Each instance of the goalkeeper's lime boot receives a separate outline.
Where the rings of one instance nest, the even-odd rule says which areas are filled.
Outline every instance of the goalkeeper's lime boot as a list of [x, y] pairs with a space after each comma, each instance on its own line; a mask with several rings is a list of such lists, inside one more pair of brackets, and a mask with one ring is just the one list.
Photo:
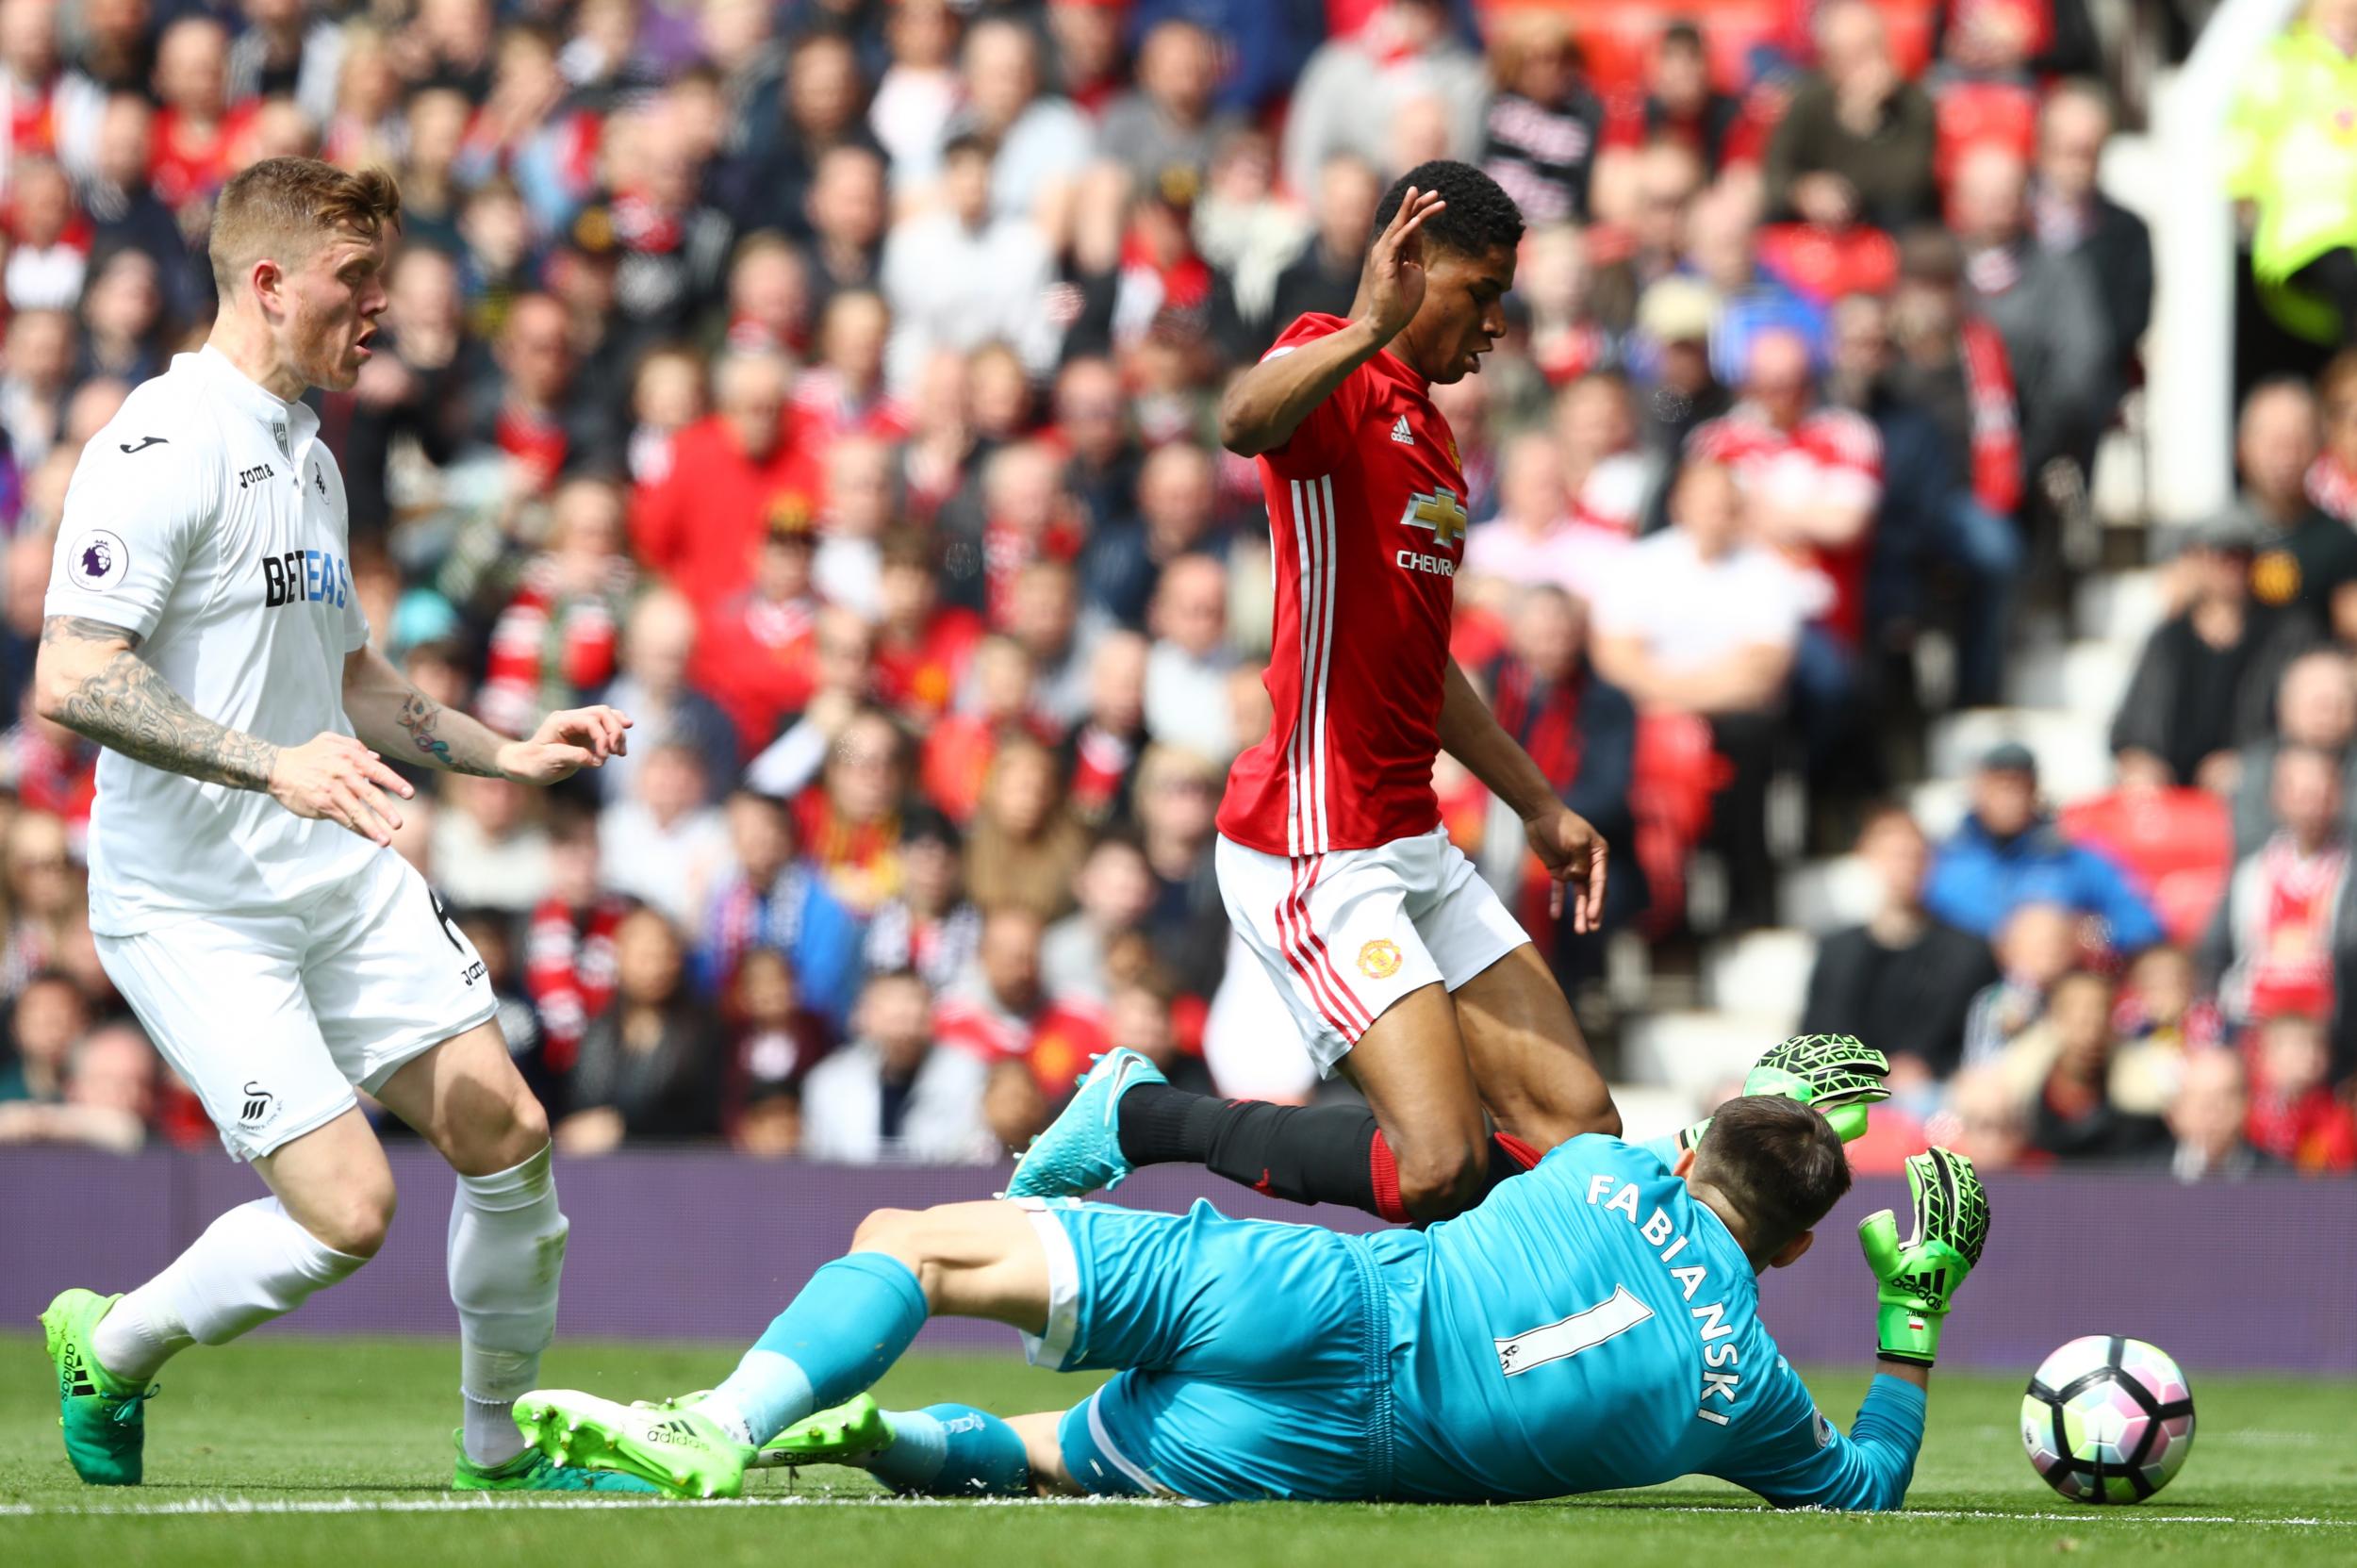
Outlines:
[[530, 1445], [513, 1459], [495, 1466], [479, 1465], [466, 1456], [463, 1431], [453, 1430], [453, 1439], [457, 1452], [451, 1484], [453, 1491], [573, 1492], [659, 1494], [662, 1489], [635, 1476], [603, 1470], [566, 1468], [552, 1461], [546, 1455]]
[[856, 1466], [892, 1445], [895, 1434], [881, 1407], [870, 1395], [861, 1394], [847, 1403], [815, 1413], [794, 1424], [760, 1450], [755, 1463], [770, 1467], [825, 1463]]
[[1123, 1048], [1097, 1057], [1087, 1073], [1078, 1080], [1078, 1091], [1053, 1123], [1035, 1138], [1014, 1169], [1004, 1197], [1011, 1198], [1073, 1197], [1117, 1186], [1132, 1169], [1119, 1144], [1117, 1108], [1121, 1096], [1135, 1085], [1168, 1081], [1146, 1056]]
[[140, 1485], [143, 1474], [144, 1404], [156, 1392], [154, 1385], [136, 1385], [110, 1375], [99, 1363], [91, 1348], [91, 1333], [120, 1296], [101, 1296], [88, 1290], [71, 1289], [58, 1296], [40, 1318], [57, 1378], [64, 1447], [75, 1474], [87, 1485]]
[[672, 1495], [695, 1498], [740, 1496], [744, 1474], [754, 1453], [690, 1404], [668, 1406], [644, 1404], [626, 1406], [577, 1391], [545, 1390], [529, 1393], [515, 1405], [515, 1418], [527, 1442], [556, 1465], [635, 1477]]

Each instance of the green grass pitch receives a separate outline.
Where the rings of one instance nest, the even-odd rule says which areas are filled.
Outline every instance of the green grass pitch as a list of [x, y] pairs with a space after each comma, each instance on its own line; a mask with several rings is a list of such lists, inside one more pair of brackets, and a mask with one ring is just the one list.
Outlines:
[[[148, 1485], [133, 1493], [82, 1490], [62, 1461], [46, 1363], [37, 1336], [4, 1335], [0, 1347], [0, 1560], [12, 1567], [413, 1564], [714, 1567], [810, 1562], [827, 1568], [1019, 1564], [1024, 1568], [1176, 1568], [1566, 1560], [1600, 1564], [1846, 1565], [2052, 1563], [2320, 1564], [2357, 1561], [2357, 1444], [2349, 1438], [2354, 1387], [2329, 1381], [2205, 1377], [2195, 1367], [2200, 1428], [2188, 1468], [2155, 1500], [2133, 1509], [2074, 1509], [2036, 1483], [2013, 1428], [2022, 1379], [1943, 1377], [1935, 1381], [1932, 1426], [1906, 1515], [1870, 1517], [1772, 1513], [1730, 1488], [1701, 1481], [1559, 1503], [1483, 1509], [1274, 1504], [1199, 1509], [1136, 1503], [895, 1503], [855, 1472], [832, 1468], [756, 1477], [754, 1497], [739, 1506], [569, 1498], [480, 1502], [446, 1493], [455, 1400], [455, 1351], [439, 1342], [272, 1338], [187, 1356], [168, 1369], [151, 1412]], [[917, 1357], [902, 1364], [879, 1391], [893, 1405], [957, 1398], [1008, 1412], [1069, 1405], [1091, 1382], [1036, 1373], [1011, 1357]], [[731, 1363], [724, 1349], [560, 1345], [545, 1365], [548, 1380], [632, 1397], [707, 1385]], [[1845, 1368], [1811, 1379], [1828, 1412], [1847, 1424], [1869, 1374]]]

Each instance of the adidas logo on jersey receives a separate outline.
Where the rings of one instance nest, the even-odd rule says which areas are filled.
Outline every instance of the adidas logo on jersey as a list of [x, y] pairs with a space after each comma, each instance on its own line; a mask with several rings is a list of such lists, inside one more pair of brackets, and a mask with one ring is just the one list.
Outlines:
[[1391, 432], [1391, 437], [1394, 442], [1411, 446], [1416, 444], [1408, 421], [1404, 414], [1399, 416]]

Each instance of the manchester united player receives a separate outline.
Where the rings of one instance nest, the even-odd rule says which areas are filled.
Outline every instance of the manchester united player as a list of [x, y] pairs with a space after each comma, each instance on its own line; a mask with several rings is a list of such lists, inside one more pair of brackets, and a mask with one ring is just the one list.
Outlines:
[[1223, 444], [1260, 462], [1277, 568], [1274, 651], [1264, 680], [1277, 714], [1269, 735], [1234, 764], [1219, 816], [1218, 875], [1231, 921], [1283, 993], [1322, 1070], [1348, 1075], [1370, 1106], [1295, 1108], [1219, 1099], [1175, 1091], [1131, 1052], [1107, 1057], [1016, 1171], [1010, 1196], [1054, 1196], [1112, 1184], [1144, 1163], [1194, 1162], [1278, 1197], [1349, 1204], [1395, 1220], [1441, 1218], [1467, 1208], [1541, 1152], [1582, 1131], [1618, 1132], [1621, 1121], [1555, 979], [1513, 917], [1442, 830], [1431, 771], [1443, 747], [1516, 811], [1579, 932], [1592, 929], [1603, 906], [1607, 848], [1492, 716], [1448, 652], [1455, 573], [1463, 553], [1467, 490], [1453, 436], [1427, 389], [1470, 375], [1499, 335], [1524, 223], [1515, 206], [1488, 175], [1462, 162], [1426, 162], [1386, 193], [1350, 317], [1305, 314], [1227, 392], [1220, 413]]

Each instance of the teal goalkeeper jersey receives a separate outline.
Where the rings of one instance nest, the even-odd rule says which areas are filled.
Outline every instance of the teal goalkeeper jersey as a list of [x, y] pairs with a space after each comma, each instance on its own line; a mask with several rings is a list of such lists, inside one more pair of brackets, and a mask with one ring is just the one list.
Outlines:
[[1828, 1423], [1759, 1320], [1756, 1278], [1722, 1222], [1652, 1154], [1611, 1137], [1586, 1134], [1553, 1150], [1533, 1171], [1500, 1185], [1476, 1211], [1425, 1230], [1371, 1237], [1392, 1311], [1394, 1495], [1420, 1500], [1516, 1500], [1656, 1483], [1692, 1473], [1716, 1476], [1754, 1490], [1778, 1505], [1895, 1509], [1904, 1498], [1922, 1435], [1923, 1394], [1892, 1377], [1877, 1378], [1848, 1436]]

